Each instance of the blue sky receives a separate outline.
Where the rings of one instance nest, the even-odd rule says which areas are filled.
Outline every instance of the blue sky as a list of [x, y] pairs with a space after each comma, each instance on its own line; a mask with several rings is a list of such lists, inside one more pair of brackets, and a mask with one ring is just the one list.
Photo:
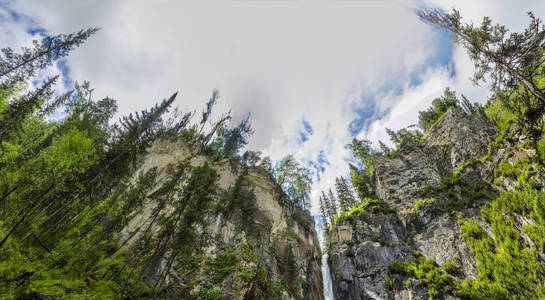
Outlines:
[[4, 46], [20, 47], [43, 34], [59, 34], [96, 26], [103, 28], [69, 57], [60, 61], [35, 80], [40, 80], [51, 74], [62, 74], [58, 89], [66, 90], [76, 81], [88, 80], [95, 89], [94, 97], [110, 96], [118, 100], [120, 115], [145, 108], [179, 90], [178, 105], [185, 110], [200, 110], [214, 89], [219, 89], [221, 96], [217, 114], [232, 109], [235, 122], [251, 112], [255, 133], [247, 148], [261, 151], [275, 160], [292, 153], [314, 173], [313, 196], [315, 214], [317, 210], [316, 197], [320, 190], [330, 188], [336, 176], [346, 176], [352, 158], [346, 145], [354, 137], [387, 142], [385, 128], [397, 129], [417, 122], [418, 111], [424, 109], [448, 86], [473, 101], [485, 102], [488, 94], [486, 88], [473, 87], [468, 79], [472, 72], [472, 64], [463, 50], [453, 46], [447, 32], [434, 29], [419, 20], [413, 10], [418, 7], [458, 8], [466, 19], [478, 22], [485, 14], [515, 30], [520, 30], [527, 22], [525, 11], [534, 10], [538, 16], [545, 15], [545, 4], [540, 1], [439, 1], [312, 1], [294, 2], [110, 1], [0, 1], [0, 40]]

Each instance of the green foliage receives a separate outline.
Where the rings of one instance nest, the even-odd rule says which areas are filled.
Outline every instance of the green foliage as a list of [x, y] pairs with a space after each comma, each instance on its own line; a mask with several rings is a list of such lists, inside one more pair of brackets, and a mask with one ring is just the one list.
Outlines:
[[448, 110], [452, 107], [458, 106], [459, 102], [454, 92], [448, 88], [444, 91], [444, 95], [440, 97], [433, 100], [431, 106], [425, 111], [419, 111], [419, 125], [425, 132], [432, 128]]
[[392, 130], [386, 127], [386, 131], [389, 136], [391, 141], [396, 145], [396, 148], [392, 151], [384, 154], [390, 155], [398, 150], [403, 143], [411, 142], [410, 143], [418, 144], [422, 136], [422, 132], [414, 125], [410, 125], [410, 126], [396, 130]]
[[253, 132], [250, 125], [249, 120], [249, 114], [246, 118], [241, 121], [238, 125], [231, 129], [222, 124], [218, 129], [216, 133], [217, 135], [215, 139], [209, 147], [214, 150], [218, 157], [220, 159], [232, 157], [236, 157], [241, 148], [248, 143], [248, 138]]
[[310, 192], [312, 181], [310, 171], [299, 164], [292, 155], [288, 155], [281, 160], [279, 165], [275, 171], [277, 181], [284, 191], [296, 205], [304, 209], [310, 209]]
[[368, 173], [364, 170], [359, 170], [354, 166], [350, 164], [350, 181], [357, 193], [357, 195], [360, 200], [361, 201], [367, 197], [371, 197], [375, 196], [374, 188], [372, 180], [372, 167], [370, 170], [371, 173]]
[[338, 221], [342, 219], [350, 221], [356, 218], [364, 218], [370, 214], [381, 214], [388, 215], [395, 214], [395, 210], [387, 205], [384, 201], [377, 199], [369, 198], [365, 198], [361, 204], [353, 206], [350, 210], [346, 212], [342, 212], [339, 216], [334, 218], [331, 228], [333, 228], [337, 225]]
[[388, 270], [389, 272], [417, 278], [425, 285], [427, 286], [430, 298], [446, 293], [453, 293], [457, 287], [457, 283], [450, 275], [443, 273], [433, 260], [427, 259], [419, 255], [414, 260], [403, 262], [399, 262], [393, 261], [389, 263]]
[[238, 254], [235, 249], [230, 249], [232, 250], [223, 251], [218, 254], [216, 259], [207, 261], [207, 264], [213, 267], [213, 283], [216, 284], [220, 283], [228, 276], [236, 270], [237, 270], [237, 266], [239, 262]]
[[341, 213], [346, 211], [351, 207], [355, 205], [356, 205], [356, 200], [351, 189], [348, 184], [342, 176], [341, 177], [337, 177], [335, 180], [335, 187], [339, 204], [339, 206]]
[[473, 23], [464, 23], [458, 10], [453, 9], [451, 13], [438, 10], [421, 10], [417, 11], [418, 16], [431, 24], [441, 27], [449, 31], [453, 36], [455, 41], [466, 49], [475, 66], [475, 72], [473, 78], [474, 84], [491, 79], [491, 84], [494, 91], [510, 90], [522, 85], [525, 93], [535, 98], [537, 103], [545, 101], [545, 97], [540, 80], [535, 79], [543, 76], [543, 55], [545, 47], [545, 31], [540, 19], [529, 13], [530, 21], [528, 27], [521, 33], [511, 32], [504, 26], [499, 24], [492, 24], [490, 17], [484, 17], [480, 26]]
[[460, 277], [461, 277], [464, 275], [462, 271], [453, 263], [449, 261], [447, 261], [443, 264], [442, 268], [443, 266], [444, 271], [453, 276]]
[[507, 132], [511, 125], [515, 122], [517, 118], [517, 114], [504, 102], [497, 98], [488, 101], [484, 108], [487, 118], [493, 122], [498, 130], [500, 135]]
[[[415, 254], [416, 258], [412, 260], [403, 262], [391, 261], [388, 266], [388, 272], [391, 274], [398, 274], [419, 279], [428, 289], [428, 294], [431, 299], [445, 294], [449, 294], [466, 299], [508, 299], [506, 292], [499, 286], [495, 283], [487, 281], [475, 281], [468, 277], [464, 280], [462, 284], [458, 283], [452, 276], [443, 272], [432, 259], [427, 259], [416, 252]], [[410, 278], [403, 283], [410, 286]], [[443, 268], [453, 270], [451, 267], [445, 267], [446, 263]], [[453, 265], [458, 271], [459, 269]]]
[[280, 271], [283, 276], [283, 284], [292, 295], [296, 295], [296, 291], [300, 284], [299, 269], [295, 255], [294, 255], [292, 246], [288, 243], [284, 249], [280, 257], [279, 264]]
[[502, 215], [498, 215], [494, 210], [487, 214], [487, 220], [492, 223], [492, 228], [497, 244], [491, 239], [483, 228], [475, 221], [468, 219], [460, 225], [460, 229], [463, 239], [469, 246], [476, 259], [478, 273], [477, 280], [487, 283], [493, 282], [506, 291], [509, 295], [526, 298], [535, 296], [540, 288], [543, 275], [543, 270], [536, 253], [533, 249], [526, 247], [520, 243], [519, 234], [514, 227], [512, 221], [506, 218]]
[[213, 288], [211, 284], [206, 284], [208, 285], [204, 285], [204, 286], [199, 293], [199, 297], [203, 300], [222, 300], [223, 296], [222, 292], [218, 290]]
[[229, 215], [236, 211], [239, 211], [244, 225], [247, 226], [252, 224], [255, 210], [255, 196], [252, 190], [250, 190], [250, 185], [246, 176], [246, 172], [243, 172], [237, 179], [234, 185], [230, 189], [222, 198], [216, 208], [223, 213]]
[[432, 206], [432, 205], [438, 201], [434, 198], [419, 198], [409, 209], [402, 211], [402, 213], [409, 214], [414, 214], [425, 208]]
[[131, 269], [126, 267], [127, 260], [122, 252], [114, 257], [109, 257], [109, 253], [117, 247], [115, 242], [102, 242], [86, 249], [74, 248], [70, 247], [71, 242], [66, 240], [60, 242], [49, 254], [39, 247], [25, 245], [17, 239], [11, 239], [4, 247], [0, 248], [0, 256], [4, 259], [0, 263], [0, 294], [8, 298], [14, 298], [23, 297], [33, 292], [45, 293], [51, 296], [62, 298], [84, 298], [85, 294], [100, 298], [114, 298], [123, 295], [125, 297], [146, 296], [149, 290], [143, 281], [139, 278], [138, 273]]
[[388, 291], [393, 291], [393, 280], [389, 277], [387, 277], [385, 282], [385, 286]]
[[359, 140], [354, 138], [348, 146], [352, 151], [354, 157], [360, 161], [363, 165], [366, 172], [369, 176], [372, 176], [373, 170], [373, 162], [374, 158], [378, 153], [372, 149], [371, 142], [368, 140]]

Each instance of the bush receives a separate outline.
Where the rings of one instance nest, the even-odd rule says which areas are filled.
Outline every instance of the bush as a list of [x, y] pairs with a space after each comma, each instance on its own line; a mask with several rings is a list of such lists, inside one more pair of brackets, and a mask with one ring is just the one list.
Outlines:
[[443, 267], [444, 271], [453, 276], [460, 277], [464, 276], [463, 275], [463, 273], [456, 265], [449, 261], [446, 261], [443, 265]]

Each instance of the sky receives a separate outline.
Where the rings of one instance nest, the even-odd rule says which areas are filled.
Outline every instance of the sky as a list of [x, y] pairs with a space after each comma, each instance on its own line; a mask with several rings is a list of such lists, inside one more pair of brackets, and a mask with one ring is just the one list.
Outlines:
[[201, 110], [215, 88], [221, 92], [216, 114], [231, 110], [234, 123], [250, 113], [254, 132], [246, 149], [261, 151], [275, 162], [291, 153], [313, 172], [312, 213], [318, 213], [317, 196], [321, 190], [332, 187], [336, 176], [348, 176], [348, 164], [354, 160], [346, 146], [354, 137], [389, 143], [384, 128], [397, 129], [417, 123], [418, 111], [423, 110], [448, 87], [475, 102], [485, 102], [489, 93], [486, 85], [475, 88], [470, 81], [473, 66], [466, 53], [451, 42], [448, 32], [431, 27], [416, 16], [413, 10], [420, 8], [459, 9], [464, 20], [479, 23], [485, 15], [515, 31], [523, 29], [529, 23], [525, 12], [532, 11], [538, 16], [545, 16], [545, 1], [408, 0], [316, 1], [127, 1], [52, 0], [48, 1], [0, 1], [0, 46], [18, 48], [45, 34], [54, 35], [91, 27], [101, 27], [100, 31], [66, 58], [39, 75], [62, 74], [58, 90], [68, 90], [75, 81], [90, 81], [95, 99], [109, 96], [119, 101], [119, 116], [147, 108], [178, 90], [177, 105], [183, 110]]

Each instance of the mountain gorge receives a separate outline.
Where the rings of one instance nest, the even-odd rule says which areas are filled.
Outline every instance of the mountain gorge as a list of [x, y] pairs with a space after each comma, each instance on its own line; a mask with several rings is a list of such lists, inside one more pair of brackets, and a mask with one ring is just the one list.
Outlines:
[[[275, 161], [257, 151], [245, 149], [253, 132], [249, 114], [234, 121], [231, 112], [213, 112], [220, 94], [216, 89], [200, 113], [175, 108], [176, 93], [148, 109], [113, 120], [117, 112], [117, 101], [111, 98], [94, 99], [89, 82], [77, 83], [66, 94], [54, 90], [58, 75], [38, 82], [35, 77], [99, 31], [95, 27], [66, 35], [44, 37], [19, 53], [5, 47], [0, 53], [0, 299], [201, 299], [205, 300], [300, 299], [309, 300], [360, 299], [545, 299], [545, 52], [545, 27], [530, 13], [530, 26], [523, 33], [507, 35], [507, 30], [485, 18], [481, 27], [462, 23], [458, 12], [418, 11], [417, 15], [426, 21], [449, 30], [457, 42], [468, 49], [476, 68], [475, 81], [492, 79], [490, 99], [474, 103], [448, 89], [418, 115], [418, 124], [395, 130], [385, 128], [391, 143], [351, 137], [348, 174], [339, 174], [327, 192], [313, 189], [312, 161], [297, 161], [292, 153]], [[306, 133], [298, 141], [303, 144], [313, 132], [311, 124], [303, 120]], [[329, 165], [322, 150], [317, 158]]]

